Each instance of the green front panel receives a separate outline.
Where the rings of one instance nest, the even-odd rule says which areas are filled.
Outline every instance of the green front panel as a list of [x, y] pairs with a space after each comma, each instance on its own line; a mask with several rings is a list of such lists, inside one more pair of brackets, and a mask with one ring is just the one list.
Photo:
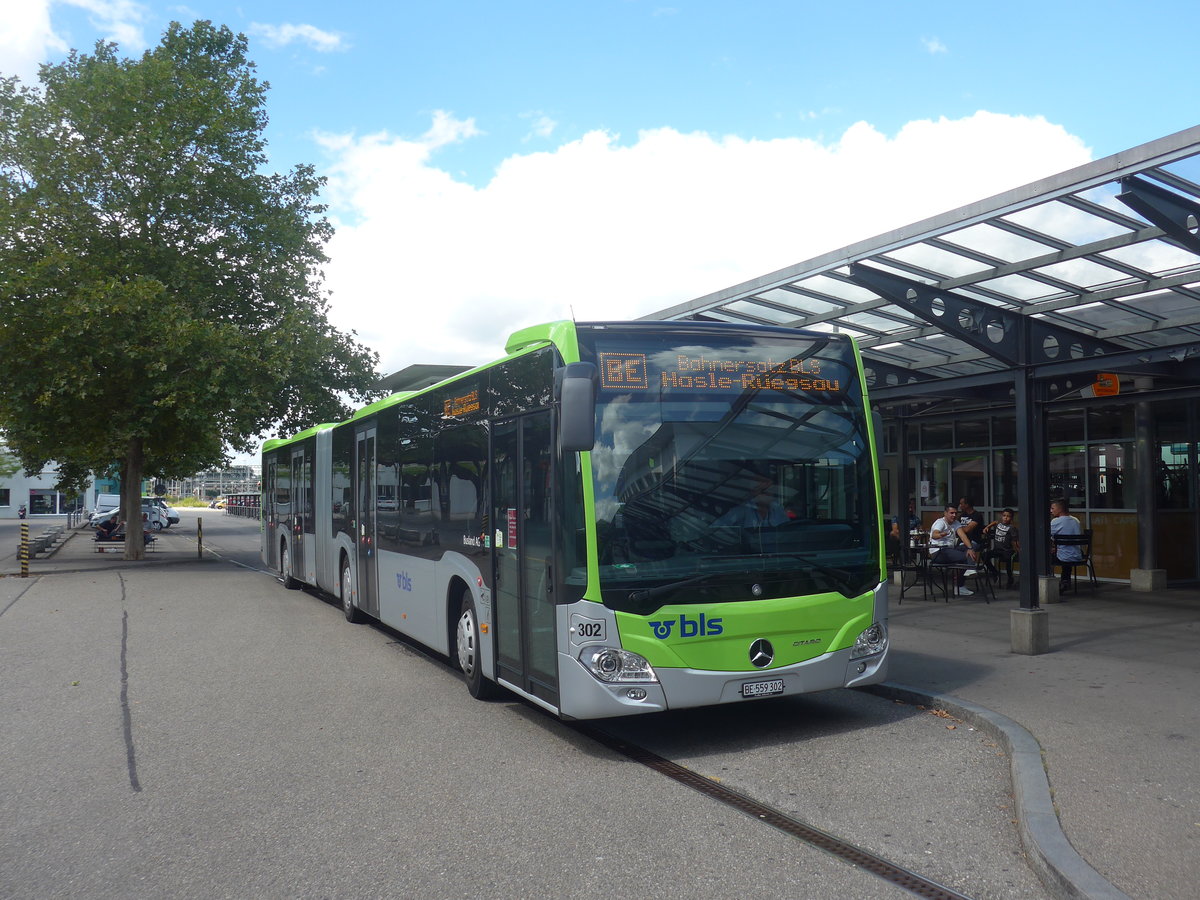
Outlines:
[[701, 605], [668, 605], [647, 616], [617, 613], [622, 647], [645, 657], [655, 667], [679, 667], [719, 671], [756, 671], [749, 661], [748, 648], [755, 639], [768, 638], [777, 652], [772, 668], [791, 665], [851, 646], [858, 634], [873, 623], [874, 597], [870, 592], [850, 601], [839, 594], [825, 594], [811, 597]]

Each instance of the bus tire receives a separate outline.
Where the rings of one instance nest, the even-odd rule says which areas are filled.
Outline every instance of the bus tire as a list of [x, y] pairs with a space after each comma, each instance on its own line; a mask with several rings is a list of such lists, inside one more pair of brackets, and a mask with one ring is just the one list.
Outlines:
[[292, 590], [297, 590], [300, 586], [300, 582], [291, 576], [290, 561], [290, 555], [286, 541], [282, 541], [280, 553], [280, 579], [285, 589]]
[[484, 700], [492, 699], [500, 695], [500, 687], [483, 676], [479, 652], [480, 644], [480, 633], [477, 614], [471, 592], [465, 591], [462, 597], [459, 617], [456, 628], [456, 660], [465, 677], [470, 694], [477, 699]]
[[363, 618], [360, 609], [354, 604], [353, 595], [353, 572], [347, 560], [343, 556], [339, 581], [339, 596], [344, 616], [348, 622], [353, 624], [361, 622]]

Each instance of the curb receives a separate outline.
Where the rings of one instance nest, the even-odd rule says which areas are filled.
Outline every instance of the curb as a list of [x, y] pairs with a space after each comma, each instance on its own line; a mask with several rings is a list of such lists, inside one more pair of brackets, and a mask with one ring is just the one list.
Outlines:
[[1069, 842], [1058, 819], [1042, 758], [1040, 745], [1032, 734], [1015, 721], [981, 706], [952, 696], [887, 682], [861, 690], [889, 699], [941, 709], [986, 732], [1000, 742], [1009, 756], [1019, 834], [1031, 867], [1050, 893], [1064, 900], [1133, 900], [1129, 896], [1114, 886], [1084, 860]]

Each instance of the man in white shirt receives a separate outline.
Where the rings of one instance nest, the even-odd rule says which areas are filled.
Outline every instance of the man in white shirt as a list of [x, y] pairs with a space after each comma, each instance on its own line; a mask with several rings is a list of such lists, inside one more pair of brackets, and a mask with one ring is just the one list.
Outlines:
[[[952, 504], [945, 507], [944, 515], [933, 523], [930, 532], [929, 550], [932, 565], [951, 565], [977, 562], [978, 554], [971, 546], [969, 536], [963, 535], [961, 525], [958, 520], [958, 508]], [[966, 574], [975, 574], [972, 569], [956, 574], [958, 593], [969, 597], [973, 592], [962, 587]]]

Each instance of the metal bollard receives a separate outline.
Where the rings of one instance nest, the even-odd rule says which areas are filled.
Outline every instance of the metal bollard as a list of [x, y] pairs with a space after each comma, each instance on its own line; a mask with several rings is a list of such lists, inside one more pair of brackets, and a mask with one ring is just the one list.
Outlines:
[[18, 555], [21, 570], [20, 576], [24, 578], [29, 576], [29, 524], [23, 521], [20, 526], [20, 544]]
[[203, 559], [203, 518], [197, 518], [197, 559]]

